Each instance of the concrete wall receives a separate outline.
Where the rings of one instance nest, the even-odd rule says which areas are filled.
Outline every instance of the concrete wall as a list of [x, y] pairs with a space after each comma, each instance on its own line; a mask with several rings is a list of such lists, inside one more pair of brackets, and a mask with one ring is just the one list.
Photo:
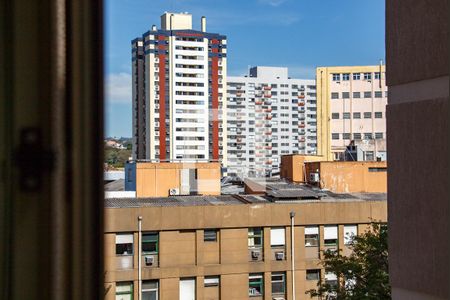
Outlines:
[[448, 55], [448, 1], [442, 0], [431, 1], [419, 0], [392, 0], [386, 2], [386, 33], [387, 83], [389, 87], [389, 104], [387, 108], [387, 118], [389, 165], [388, 187], [389, 211], [389, 258], [390, 277], [394, 299], [446, 299], [450, 297], [449, 286], [449, 208], [448, 153], [449, 133], [448, 112], [449, 96]]
[[176, 188], [182, 191], [182, 176], [183, 170], [196, 170], [197, 178], [190, 180], [190, 187], [191, 193], [196, 193], [202, 195], [220, 195], [220, 184], [221, 172], [219, 163], [148, 163], [138, 162], [136, 165], [136, 193], [137, 197], [165, 197], [169, 196], [169, 189]]
[[[382, 171], [388, 167], [386, 161], [378, 162], [335, 162], [314, 162], [306, 163], [306, 175], [309, 183], [316, 184], [309, 181], [310, 177], [310, 173], [319, 172], [320, 181], [319, 186], [320, 188], [329, 190], [338, 193], [353, 193], [364, 192], [368, 193], [372, 192], [377, 193], [387, 193], [387, 171]], [[374, 169], [372, 173], [370, 169]]]
[[322, 161], [326, 159], [322, 156], [297, 155], [284, 155], [281, 157], [280, 174], [281, 178], [284, 178], [290, 181], [297, 182], [305, 182], [305, 162], [309, 162]]
[[[288, 299], [293, 298], [290, 288], [292, 281], [290, 266], [290, 251], [291, 239], [289, 211], [296, 211], [295, 225], [296, 293], [297, 299], [304, 299], [306, 290], [315, 287], [316, 282], [305, 279], [307, 269], [320, 269], [318, 256], [314, 259], [306, 259], [304, 225], [320, 225], [320, 246], [316, 251], [323, 250], [323, 225], [330, 224], [339, 225], [339, 247], [343, 249], [343, 224], [359, 224], [359, 232], [363, 232], [372, 218], [376, 220], [387, 221], [386, 201], [354, 201], [352, 202], [333, 202], [294, 204], [276, 204], [170, 207], [123, 208], [106, 208], [105, 213], [105, 286], [107, 290], [105, 299], [114, 299], [116, 281], [134, 281], [134, 297], [137, 298], [138, 275], [137, 270], [138, 237], [137, 230], [137, 216], [143, 216], [142, 226], [143, 231], [159, 232], [160, 242], [159, 265], [147, 267], [143, 264], [142, 280], [159, 279], [160, 287], [160, 299], [165, 300], [179, 299], [179, 279], [185, 277], [195, 277], [197, 282], [197, 299], [219, 299], [216, 294], [220, 293], [220, 299], [248, 299], [248, 273], [263, 273], [265, 299], [271, 299], [271, 272], [286, 272], [286, 287]], [[117, 270], [117, 262], [118, 258], [115, 254], [115, 233], [134, 233], [134, 255], [131, 256], [133, 268]], [[249, 227], [263, 227], [263, 260], [256, 262], [248, 259], [248, 231]], [[285, 260], [277, 261], [272, 256], [270, 242], [270, 227], [285, 227]], [[217, 242], [203, 242], [203, 231], [209, 228], [219, 229]], [[220, 276], [220, 287], [215, 290], [203, 285], [204, 276]]]

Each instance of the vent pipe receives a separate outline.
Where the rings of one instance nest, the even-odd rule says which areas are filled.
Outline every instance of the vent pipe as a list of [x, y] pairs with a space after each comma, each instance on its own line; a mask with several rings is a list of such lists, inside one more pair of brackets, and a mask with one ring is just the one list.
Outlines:
[[201, 18], [201, 30], [202, 32], [206, 32], [206, 18], [207, 17], [203, 16]]

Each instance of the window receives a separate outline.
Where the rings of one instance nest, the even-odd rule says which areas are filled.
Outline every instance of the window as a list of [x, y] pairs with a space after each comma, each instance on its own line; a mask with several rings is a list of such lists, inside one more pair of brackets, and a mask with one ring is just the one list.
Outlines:
[[305, 227], [305, 246], [308, 247], [318, 247], [319, 245], [319, 227], [317, 226], [309, 226]]
[[116, 285], [116, 295], [115, 299], [118, 300], [129, 300], [133, 299], [133, 283], [131, 282], [117, 282]]
[[361, 140], [361, 133], [355, 133], [353, 134], [354, 140]]
[[361, 98], [361, 93], [359, 92], [353, 92], [353, 98]]
[[204, 230], [204, 241], [207, 242], [216, 242], [217, 240], [217, 230], [215, 229], [206, 229], [208, 230]]
[[353, 80], [360, 80], [360, 75], [362, 74], [358, 73], [353, 73]]
[[320, 269], [313, 269], [311, 270], [306, 270], [306, 280], [312, 280], [316, 281], [320, 280]]
[[370, 91], [365, 91], [364, 94], [364, 98], [371, 98], [372, 96], [372, 92]]
[[325, 274], [325, 283], [330, 285], [333, 286], [337, 286], [338, 283], [336, 274], [335, 274], [331, 272], [326, 271]]
[[350, 140], [351, 138], [351, 134], [349, 133], [343, 133], [343, 139], [346, 140]]
[[158, 281], [153, 280], [151, 281], [143, 281], [142, 284], [142, 300], [158, 300]]
[[353, 239], [353, 237], [357, 235], [357, 225], [344, 225], [344, 244], [347, 245], [351, 244]]
[[385, 167], [369, 167], [368, 170], [370, 172], [387, 172], [387, 168]]
[[381, 77], [381, 73], [379, 72], [375, 72], [374, 75], [374, 79], [380, 79]]
[[361, 113], [359, 112], [354, 112], [353, 115], [353, 119], [360, 119], [361, 117]]
[[346, 73], [342, 74], [342, 80], [345, 81], [349, 81], [350, 79], [350, 74], [349, 73]]
[[286, 245], [285, 244], [285, 228], [271, 228], [270, 233], [270, 239], [271, 247], [282, 246]]
[[384, 136], [382, 132], [376, 132], [375, 135], [375, 139], [383, 139], [383, 135]]
[[218, 276], [205, 276], [204, 281], [204, 287], [208, 287], [219, 286], [220, 284], [220, 277]]
[[382, 91], [375, 91], [374, 93], [374, 97], [377, 98], [382, 98]]
[[371, 80], [372, 76], [372, 73], [364, 73], [364, 80]]
[[180, 297], [178, 298], [181, 300], [188, 300], [195, 299], [196, 293], [196, 282], [195, 278], [180, 278], [179, 285], [179, 293]]
[[332, 74], [332, 80], [335, 81], [340, 81], [340, 74]]
[[350, 93], [348, 92], [342, 92], [342, 98], [345, 99], [349, 99], [350, 97]]
[[374, 152], [372, 151], [365, 151], [364, 154], [364, 160], [367, 161], [374, 161]]
[[248, 231], [248, 246], [251, 248], [262, 247], [263, 243], [263, 241], [262, 228], [249, 228]]
[[348, 112], [344, 112], [343, 115], [343, 119], [350, 119], [350, 113]]
[[339, 99], [339, 93], [335, 92], [332, 92], [331, 95], [331, 99]]
[[332, 119], [339, 119], [339, 113], [332, 113]]
[[364, 139], [372, 139], [372, 133], [364, 133]]
[[263, 287], [263, 275], [261, 274], [250, 274], [249, 277], [249, 296], [261, 296], [264, 294]]
[[375, 117], [376, 118], [382, 118], [383, 113], [381, 112], [376, 112], [374, 113]]
[[158, 243], [159, 241], [158, 237], [159, 237], [158, 233], [143, 233], [142, 236], [142, 253], [146, 254], [151, 253], [158, 253], [158, 249], [159, 247]]
[[337, 225], [332, 225], [330, 226], [325, 226], [324, 229], [324, 245], [327, 246], [336, 246], [338, 242], [338, 229]]
[[332, 133], [332, 139], [335, 140], [339, 140], [339, 133]]
[[133, 234], [116, 234], [116, 255], [133, 255]]
[[372, 118], [372, 113], [370, 112], [364, 112], [364, 117], [365, 119], [369, 119]]
[[271, 278], [272, 294], [285, 294], [286, 286], [285, 273], [283, 272], [275, 272], [271, 274]]

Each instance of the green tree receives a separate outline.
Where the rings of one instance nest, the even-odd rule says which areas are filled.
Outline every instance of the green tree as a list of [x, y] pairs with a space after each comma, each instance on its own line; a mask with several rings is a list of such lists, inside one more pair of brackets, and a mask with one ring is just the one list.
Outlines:
[[339, 300], [356, 299], [378, 300], [391, 299], [391, 290], [389, 282], [388, 267], [388, 262], [387, 225], [379, 222], [372, 222], [369, 230], [360, 235], [353, 237], [349, 246], [354, 251], [348, 256], [341, 255], [341, 248], [337, 251], [329, 250], [324, 251], [321, 263], [325, 270], [336, 275], [338, 280], [337, 284], [328, 283], [322, 280], [318, 282], [317, 289], [313, 289], [305, 292], [312, 297], [317, 297], [320, 299], [335, 299]]

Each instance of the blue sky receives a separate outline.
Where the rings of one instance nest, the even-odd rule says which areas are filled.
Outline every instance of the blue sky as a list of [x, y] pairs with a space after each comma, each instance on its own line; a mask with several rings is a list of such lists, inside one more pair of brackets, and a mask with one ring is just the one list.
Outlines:
[[190, 12], [193, 16], [193, 28], [199, 29], [201, 16], [207, 16], [207, 31], [228, 35], [228, 75], [242, 75], [246, 73], [248, 66], [260, 65], [289, 67], [291, 77], [304, 78], [314, 78], [315, 68], [319, 66], [378, 64], [385, 57], [384, 44], [385, 21], [383, 0], [249, 0], [105, 0], [105, 74], [106, 90], [105, 123], [107, 136], [131, 136], [131, 40], [143, 34], [154, 24], [160, 27], [160, 16], [164, 11], [179, 12]]

